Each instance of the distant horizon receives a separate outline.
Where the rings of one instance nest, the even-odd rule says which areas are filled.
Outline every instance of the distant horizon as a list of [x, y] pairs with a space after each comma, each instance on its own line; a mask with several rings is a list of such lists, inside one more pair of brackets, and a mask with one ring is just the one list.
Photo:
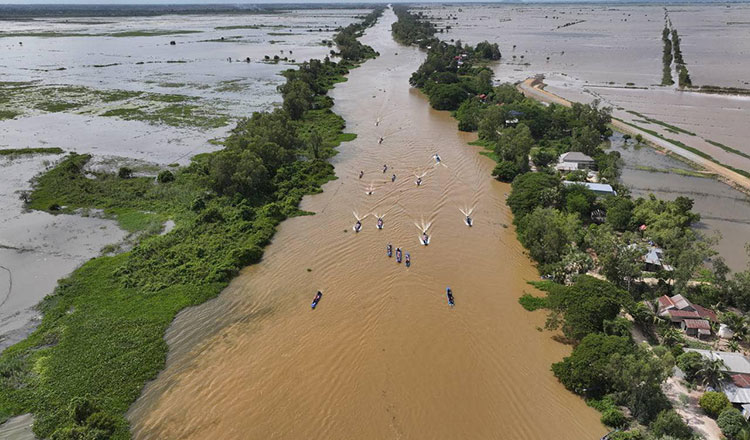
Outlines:
[[423, 0], [413, 1], [405, 0], [383, 1], [351, 0], [306, 1], [302, 0], [293, 1], [285, 0], [237, 0], [233, 1], [219, 0], [121, 0], [114, 1], [96, 0], [0, 0], [0, 6], [25, 6], [32, 5], [43, 6], [47, 5], [62, 6], [77, 6], [86, 5], [109, 6], [141, 6], [172, 5], [176, 6], [189, 5], [235, 6], [256, 5], [305, 5], [328, 4], [370, 4], [411, 3], [415, 4], [426, 3], [451, 4], [461, 3], [474, 4], [503, 3], [508, 4], [683, 4], [687, 3], [712, 4], [748, 3], [750, 0], [671, 0], [667, 1], [653, 0], [487, 0], [483, 1], [471, 0]]

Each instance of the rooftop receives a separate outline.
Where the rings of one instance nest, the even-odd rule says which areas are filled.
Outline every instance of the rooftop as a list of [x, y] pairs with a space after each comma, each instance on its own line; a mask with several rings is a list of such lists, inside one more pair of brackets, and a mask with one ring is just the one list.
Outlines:
[[[708, 321], [704, 319], [685, 319], [684, 321], [686, 328], [690, 328], [708, 330], [710, 331], [710, 325]], [[747, 364], [750, 365], [750, 363]]]
[[[750, 360], [744, 356], [738, 353], [705, 350], [699, 349], [686, 348], [685, 350], [697, 352], [706, 358], [712, 360], [721, 359], [724, 363], [725, 371], [736, 373], [750, 374]], [[746, 403], [750, 403], [749, 399]]]
[[594, 159], [589, 156], [584, 154], [580, 152], [568, 152], [562, 154], [559, 158], [559, 162], [594, 162]]
[[611, 185], [607, 184], [597, 183], [584, 182], [566, 181], [561, 182], [565, 185], [581, 185], [586, 186], [590, 190], [596, 193], [605, 194], [617, 194], [614, 190]]

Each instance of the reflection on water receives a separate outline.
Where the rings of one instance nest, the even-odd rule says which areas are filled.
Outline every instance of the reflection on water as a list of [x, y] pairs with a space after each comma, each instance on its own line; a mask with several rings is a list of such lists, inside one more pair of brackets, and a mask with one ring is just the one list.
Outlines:
[[[417, 50], [396, 46], [389, 34], [394, 15], [390, 10], [362, 39], [383, 55], [352, 72], [348, 80], [333, 91], [337, 111], [347, 119], [348, 129], [360, 137], [342, 146], [334, 161], [339, 179], [326, 184], [325, 193], [304, 199], [302, 208], [317, 214], [284, 221], [260, 264], [247, 268], [216, 300], [181, 313], [166, 335], [170, 348], [166, 369], [146, 389], [129, 414], [135, 438], [380, 439], [384, 438], [481, 439], [595, 439], [605, 433], [597, 412], [557, 383], [548, 366], [570, 350], [536, 329], [544, 323], [543, 315], [525, 313], [516, 300], [538, 276], [514, 236], [505, 201], [509, 187], [489, 178], [494, 163], [467, 144], [473, 136], [458, 132], [448, 113], [431, 111], [422, 94], [409, 88], [408, 79], [425, 55]], [[386, 228], [378, 231], [373, 215], [364, 219], [362, 233], [352, 233], [353, 213], [386, 213]], [[413, 264], [408, 269], [385, 254], [387, 242], [411, 254]], [[431, 245], [421, 247], [416, 224], [430, 224]], [[460, 208], [474, 207], [474, 228], [466, 227]], [[449, 309], [445, 296], [446, 285], [452, 288], [457, 306]], [[309, 304], [318, 289], [325, 295], [313, 312]], [[437, 151], [444, 166], [436, 166], [433, 156]], [[377, 188], [371, 196], [364, 192], [370, 183]], [[424, 174], [422, 186], [415, 185], [415, 176]]]
[[620, 152], [625, 165], [621, 177], [622, 182], [631, 189], [634, 197], [647, 196], [650, 192], [658, 197], [672, 200], [679, 196], [691, 197], [695, 202], [694, 210], [701, 214], [702, 221], [698, 224], [698, 228], [708, 235], [719, 233], [721, 237], [716, 249], [734, 271], [744, 270], [748, 260], [744, 245], [750, 238], [750, 199], [743, 193], [715, 179], [683, 175], [673, 172], [656, 172], [642, 168], [652, 168], [664, 171], [676, 169], [692, 171], [691, 168], [682, 162], [647, 147], [636, 148], [632, 145], [625, 147], [621, 133], [615, 133], [612, 138], [612, 149]]

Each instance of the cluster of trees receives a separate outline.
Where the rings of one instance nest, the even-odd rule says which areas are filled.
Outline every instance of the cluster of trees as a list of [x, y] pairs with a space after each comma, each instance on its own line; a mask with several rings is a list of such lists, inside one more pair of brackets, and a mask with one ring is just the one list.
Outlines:
[[663, 68], [662, 85], [667, 85], [667, 86], [675, 84], [672, 78], [672, 70], [671, 66], [673, 58], [672, 51], [672, 43], [670, 39], [670, 33], [669, 28], [665, 25], [662, 33], [663, 49]]
[[425, 19], [422, 12], [415, 14], [411, 14], [408, 10], [408, 6], [404, 5], [394, 5], [393, 10], [398, 19], [392, 26], [392, 34], [395, 40], [400, 43], [406, 45], [417, 44], [420, 48], [425, 48], [431, 44], [439, 42], [434, 36], [436, 32], [435, 26], [429, 21]]
[[547, 292], [546, 306], [550, 311], [546, 326], [550, 329], [561, 328], [565, 336], [576, 344], [570, 356], [552, 365], [552, 371], [562, 384], [571, 391], [590, 400], [591, 404], [603, 412], [602, 422], [614, 428], [621, 428], [629, 422], [619, 407], [627, 407], [631, 417], [649, 428], [658, 437], [669, 435], [683, 439], [690, 439], [691, 431], [672, 410], [661, 389], [661, 384], [669, 375], [675, 361], [671, 352], [665, 349], [652, 351], [634, 342], [631, 336], [632, 322], [620, 316], [621, 310], [626, 310], [641, 324], [653, 319], [650, 311], [634, 301], [628, 293], [605, 281], [586, 276], [580, 276], [569, 286], [547, 282], [536, 285]]
[[672, 34], [672, 45], [674, 53], [674, 60], [676, 64], [678, 75], [678, 83], [679, 87], [692, 87], [692, 83], [681, 52], [680, 44], [681, 40], [676, 29], [672, 29], [671, 36]]

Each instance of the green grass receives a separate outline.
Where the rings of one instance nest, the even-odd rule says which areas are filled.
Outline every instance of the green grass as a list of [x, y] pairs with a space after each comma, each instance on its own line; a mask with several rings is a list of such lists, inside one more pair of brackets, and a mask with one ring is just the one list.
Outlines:
[[1, 110], [0, 108], [0, 121], [2, 120], [13, 119], [19, 115], [21, 114], [21, 113], [11, 110]]
[[519, 302], [522, 306], [522, 307], [528, 311], [534, 311], [540, 309], [548, 308], [547, 297], [536, 297], [526, 293], [519, 298]]
[[724, 150], [733, 154], [735, 154], [745, 158], [750, 159], [750, 155], [747, 154], [741, 151], [718, 142], [712, 140], [706, 139], [705, 139], [708, 143], [718, 147]]
[[180, 127], [220, 128], [227, 125], [230, 121], [228, 116], [217, 113], [212, 113], [198, 105], [192, 104], [173, 104], [153, 109], [141, 107], [127, 107], [108, 110], [101, 114], [101, 116], [108, 117], [117, 117], [126, 120], [136, 120], [154, 124], [163, 124]]
[[682, 133], [687, 134], [691, 136], [696, 136], [696, 134], [678, 127], [653, 118], [648, 117], [640, 113], [631, 110], [627, 110], [627, 112], [644, 119], [646, 121], [660, 125], [664, 127], [669, 131], [676, 133]]
[[50, 147], [46, 148], [32, 148], [10, 149], [0, 149], [0, 156], [12, 156], [23, 155], [46, 154], [61, 154], [64, 152], [61, 148], [55, 147]]
[[48, 112], [62, 112], [79, 108], [80, 104], [75, 102], [57, 101], [47, 101], [36, 104], [35, 108]]
[[663, 169], [654, 167], [638, 165], [636, 169], [643, 171], [651, 172], [664, 173], [669, 173], [692, 177], [705, 178], [711, 178], [716, 177], [712, 174], [710, 174], [676, 168]]

